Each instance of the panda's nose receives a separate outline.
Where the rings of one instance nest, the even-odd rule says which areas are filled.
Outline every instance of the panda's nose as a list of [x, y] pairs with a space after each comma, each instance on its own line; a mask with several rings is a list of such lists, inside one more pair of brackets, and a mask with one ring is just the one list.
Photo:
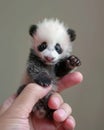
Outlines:
[[46, 61], [50, 62], [54, 60], [54, 57], [45, 56]]

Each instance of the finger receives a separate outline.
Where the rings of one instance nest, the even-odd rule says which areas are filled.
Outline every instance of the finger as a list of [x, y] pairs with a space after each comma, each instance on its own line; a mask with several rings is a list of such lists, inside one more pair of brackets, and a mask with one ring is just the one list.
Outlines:
[[57, 85], [58, 87], [58, 92], [60, 92], [67, 88], [69, 88], [75, 85], [80, 83], [81, 81], [82, 83], [83, 78], [82, 74], [79, 72], [72, 72], [74, 73], [70, 73], [68, 74], [58, 81]]
[[14, 101], [16, 96], [15, 95], [15, 94], [11, 96], [5, 101], [4, 102], [1, 106], [0, 109], [0, 115], [1, 115], [12, 105]]
[[55, 109], [58, 109], [63, 102], [63, 99], [60, 94], [56, 93], [54, 93], [50, 98], [48, 102], [48, 104], [49, 108], [57, 110]]
[[69, 116], [63, 123], [63, 128], [64, 126], [65, 130], [74, 130], [74, 129], [76, 125], [75, 119], [71, 116]]
[[53, 117], [56, 122], [62, 122], [66, 120], [72, 112], [72, 110], [70, 106], [66, 103], [63, 103], [60, 107], [60, 108], [56, 110], [53, 114]]
[[51, 87], [44, 88], [36, 84], [32, 84], [32, 83], [28, 85], [27, 85], [21, 93], [16, 99], [14, 103], [12, 105], [8, 110], [9, 115], [23, 118], [27, 118], [32, 110], [33, 106], [35, 105], [37, 101], [46, 95], [51, 88]]

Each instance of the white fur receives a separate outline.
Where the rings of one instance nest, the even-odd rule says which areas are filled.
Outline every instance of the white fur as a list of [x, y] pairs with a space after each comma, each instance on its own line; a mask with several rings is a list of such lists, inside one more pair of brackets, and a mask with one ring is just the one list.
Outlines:
[[[38, 56], [44, 60], [44, 56], [54, 57], [54, 61], [52, 62], [56, 62], [61, 58], [65, 58], [63, 57], [69, 56], [72, 49], [72, 47], [70, 39], [67, 33], [67, 28], [63, 25], [65, 24], [61, 23], [58, 19], [44, 19], [43, 21], [38, 23], [38, 28], [36, 32], [36, 34], [34, 34], [33, 39], [33, 47]], [[37, 50], [37, 46], [41, 44], [43, 42], [46, 41], [48, 43], [48, 47], [42, 52], [40, 52]], [[55, 50], [54, 45], [55, 47], [56, 43], [59, 43], [61, 46], [63, 50], [63, 53], [62, 54], [58, 54]]]

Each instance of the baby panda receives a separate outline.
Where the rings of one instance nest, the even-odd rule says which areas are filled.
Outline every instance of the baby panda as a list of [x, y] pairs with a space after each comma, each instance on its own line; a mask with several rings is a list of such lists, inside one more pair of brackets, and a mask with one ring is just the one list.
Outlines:
[[[47, 118], [52, 119], [52, 115], [54, 111], [55, 110], [50, 109], [47, 104], [48, 104], [48, 100], [50, 96], [51, 96], [53, 92], [57, 91], [57, 85], [56, 87], [57, 80], [58, 80], [70, 72], [75, 68], [81, 65], [81, 63], [79, 59], [75, 56], [70, 54], [72, 50], [72, 43], [76, 38], [76, 36], [75, 31], [69, 28], [65, 27], [64, 23], [61, 22], [57, 19], [45, 19], [41, 22], [40, 22], [36, 25], [32, 25], [29, 30], [29, 33], [32, 39], [32, 45], [27, 63], [27, 73], [30, 78], [32, 83], [34, 83], [34, 82], [44, 87], [46, 87], [50, 85], [50, 83], [53, 87], [51, 91], [43, 98], [39, 100], [33, 108], [33, 111], [35, 115], [39, 118]], [[24, 85], [20, 86], [17, 92], [17, 94], [18, 96], [27, 84], [22, 84]]]

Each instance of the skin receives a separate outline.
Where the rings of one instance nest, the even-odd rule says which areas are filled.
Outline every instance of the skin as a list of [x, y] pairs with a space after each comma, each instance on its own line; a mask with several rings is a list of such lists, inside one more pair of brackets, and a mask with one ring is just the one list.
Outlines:
[[[48, 88], [44, 88], [34, 83], [33, 85], [32, 83], [27, 85], [20, 95], [16, 98], [15, 94], [10, 97], [1, 105], [0, 110], [0, 129], [3, 130], [73, 130], [75, 127], [75, 120], [72, 115], [71, 116], [72, 111], [71, 107], [66, 103], [63, 100], [63, 99], [59, 93], [63, 91], [64, 89], [69, 88], [80, 83], [82, 81], [83, 77], [81, 73], [77, 72], [73, 72], [65, 76], [61, 79], [59, 81], [57, 84], [58, 86], [58, 92], [54, 93], [50, 98], [48, 104], [49, 107], [56, 110], [53, 114], [53, 119], [55, 120], [51, 121], [46, 119], [36, 119], [36, 118], [32, 112], [31, 114], [32, 109], [34, 105], [38, 100], [46, 95], [51, 88], [53, 86], [46, 87]], [[26, 75], [25, 76], [22, 81], [23, 82], [29, 82], [26, 80], [29, 80]]]

